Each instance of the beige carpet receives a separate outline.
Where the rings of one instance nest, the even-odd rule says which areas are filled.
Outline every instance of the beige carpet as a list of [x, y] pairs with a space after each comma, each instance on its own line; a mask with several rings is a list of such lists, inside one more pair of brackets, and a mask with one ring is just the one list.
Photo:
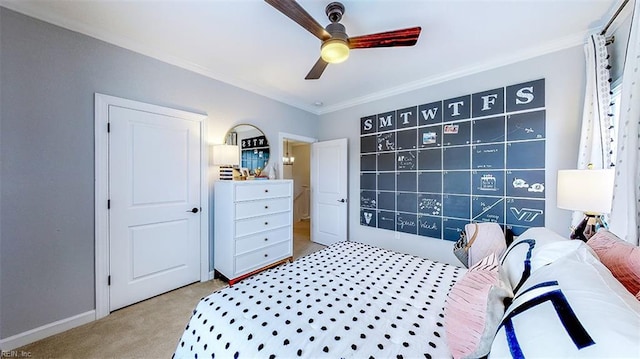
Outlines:
[[315, 243], [310, 240], [310, 221], [300, 221], [295, 223], [293, 231], [294, 241], [293, 248], [294, 246], [294, 260], [321, 249], [326, 246]]
[[[147, 300], [116, 311], [104, 318], [16, 349], [18, 353], [25, 352], [24, 357], [39, 358], [171, 358], [180, 337], [198, 301], [216, 290], [228, 286], [225, 282], [218, 279], [202, 283], [196, 283]], [[325, 247], [309, 241], [309, 222], [298, 222], [294, 227], [294, 255], [295, 259]]]
[[170, 358], [174, 351], [180, 336], [198, 301], [203, 297], [218, 289], [227, 285], [220, 280], [216, 279], [208, 282], [193, 284], [116, 311], [104, 318], [17, 349], [18, 352], [27, 352], [31, 358]]

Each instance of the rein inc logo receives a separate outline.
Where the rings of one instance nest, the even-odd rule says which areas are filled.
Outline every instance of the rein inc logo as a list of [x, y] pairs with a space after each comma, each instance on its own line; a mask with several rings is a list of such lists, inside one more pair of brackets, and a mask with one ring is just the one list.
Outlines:
[[4, 350], [0, 352], [0, 358], [29, 358], [33, 357], [31, 352], [27, 351], [20, 350], [16, 350], [4, 351]]

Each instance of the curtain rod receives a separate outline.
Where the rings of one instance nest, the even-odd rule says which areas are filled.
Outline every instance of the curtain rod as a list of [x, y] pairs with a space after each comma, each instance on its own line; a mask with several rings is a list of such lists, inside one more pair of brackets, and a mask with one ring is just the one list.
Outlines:
[[620, 13], [621, 13], [623, 9], [629, 1], [630, 0], [624, 0], [623, 2], [617, 10], [604, 28], [600, 34], [601, 35], [605, 35], [607, 31], [612, 24]]

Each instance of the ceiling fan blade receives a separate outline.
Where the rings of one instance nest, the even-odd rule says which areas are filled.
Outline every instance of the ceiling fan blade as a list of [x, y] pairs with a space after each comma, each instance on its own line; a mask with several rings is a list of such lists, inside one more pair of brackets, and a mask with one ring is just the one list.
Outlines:
[[385, 47], [410, 46], [415, 45], [421, 32], [421, 27], [413, 27], [404, 29], [372, 34], [353, 37], [348, 38], [350, 49]]
[[305, 78], [305, 80], [312, 80], [319, 79], [326, 67], [327, 67], [328, 63], [321, 58], [318, 59], [318, 60], [310, 71]]
[[294, 0], [265, 0], [265, 2], [272, 6], [307, 30], [321, 40], [328, 40], [331, 36], [325, 29]]

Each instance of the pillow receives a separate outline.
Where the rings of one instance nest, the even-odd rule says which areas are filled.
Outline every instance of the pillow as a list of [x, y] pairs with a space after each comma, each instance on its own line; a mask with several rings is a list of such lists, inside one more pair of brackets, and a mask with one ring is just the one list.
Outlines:
[[478, 233], [468, 252], [468, 266], [470, 267], [474, 265], [479, 261], [494, 252], [500, 258], [506, 249], [505, 235], [500, 225], [492, 222], [484, 222], [482, 223], [473, 223], [465, 225], [465, 230], [467, 238], [472, 239], [477, 229]]
[[578, 248], [533, 272], [523, 285], [504, 315], [492, 345], [489, 357], [530, 358], [542, 357], [549, 358], [571, 358], [575, 357], [604, 358], [637, 358], [640, 350], [640, 304], [611, 274], [593, 255], [583, 242], [573, 241], [580, 244]]
[[563, 240], [558, 242], [546, 243], [537, 247], [534, 254], [531, 259], [531, 272], [535, 272], [537, 269], [549, 264], [577, 250], [584, 251], [590, 254], [596, 259], [598, 258], [594, 251], [579, 240]]
[[[509, 284], [515, 294], [532, 272], [531, 263], [532, 258], [537, 251], [544, 245], [556, 242], [570, 242], [570, 239], [563, 237], [556, 233], [544, 227], [528, 228], [525, 232], [524, 232], [515, 240], [511, 244], [506, 250], [500, 261]], [[572, 250], [568, 247], [567, 250]]]
[[512, 296], [511, 290], [500, 280], [499, 267], [497, 256], [493, 253], [468, 270], [463, 277], [455, 283], [448, 295], [445, 306], [445, 328], [447, 342], [454, 358], [478, 358], [488, 354], [497, 328], [505, 309], [503, 302], [505, 298]]
[[596, 253], [602, 262], [611, 272], [618, 281], [638, 299], [640, 299], [640, 248], [622, 240], [606, 229], [602, 229], [589, 239], [587, 243]]

